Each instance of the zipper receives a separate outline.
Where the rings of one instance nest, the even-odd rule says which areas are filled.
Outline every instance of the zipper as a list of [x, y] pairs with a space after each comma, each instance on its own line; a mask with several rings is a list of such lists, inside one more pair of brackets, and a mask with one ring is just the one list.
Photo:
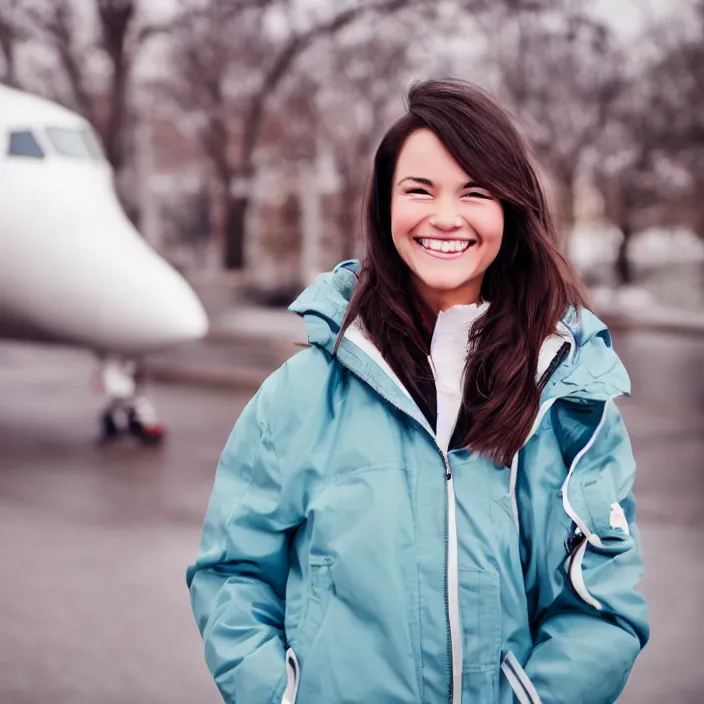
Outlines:
[[[439, 445], [435, 434], [425, 418], [401, 407], [391, 399], [375, 383], [359, 374], [350, 364], [345, 364], [346, 368], [374, 390], [384, 400], [399, 411], [417, 422], [432, 438], [442, 458], [444, 467], [446, 500], [445, 505], [445, 519], [446, 529], [444, 583], [446, 614], [448, 630], [447, 651], [450, 670], [449, 674], [448, 703], [453, 704], [455, 690], [461, 693], [462, 679], [462, 648], [460, 615], [458, 599], [459, 583], [457, 557], [457, 541], [455, 517], [455, 499], [453, 479], [448, 455]], [[571, 347], [570, 342], [565, 342], [559, 349], [537, 384], [541, 392], [554, 372], [569, 354]], [[553, 398], [547, 400], [540, 408], [526, 442], [537, 430], [545, 414], [558, 398]], [[343, 338], [337, 352], [338, 360], [340, 349], [349, 352], [347, 348], [349, 344], [357, 346]], [[433, 376], [437, 377], [431, 356], [428, 358]], [[512, 466], [512, 474], [516, 473]]]
[[[448, 629], [447, 653], [450, 670], [448, 674], [449, 686], [448, 702], [453, 702], [454, 692], [462, 689], [462, 679], [461, 668], [455, 665], [462, 662], [461, 621], [453, 629], [453, 622], [460, 621], [457, 542], [455, 511], [456, 510], [454, 484], [448, 454], [437, 444], [442, 453], [445, 470], [446, 511], [445, 522], [446, 529], [444, 583], [446, 618]], [[437, 373], [432, 356], [428, 355], [428, 361], [437, 387]], [[450, 579], [451, 572], [457, 575], [454, 579]], [[458, 616], [453, 620], [453, 612]]]
[[548, 367], [540, 378], [537, 385], [540, 392], [542, 392], [547, 384], [552, 375], [560, 364], [563, 362], [570, 352], [571, 346], [570, 342], [564, 342], [561, 346], [551, 361]]
[[449, 457], [443, 453], [445, 464], [446, 508], [447, 515], [446, 526], [446, 545], [445, 584], [446, 614], [448, 626], [448, 661], [450, 665], [449, 703], [453, 703], [454, 693], [462, 691], [462, 671], [463, 651], [460, 608], [459, 601], [458, 548], [455, 512], [456, 506], [454, 484], [449, 462]]
[[[462, 678], [462, 648], [460, 615], [458, 599], [459, 582], [457, 559], [457, 540], [455, 518], [455, 499], [453, 479], [448, 455], [439, 445], [435, 434], [425, 418], [401, 407], [391, 399], [372, 381], [365, 378], [349, 365], [345, 364], [348, 369], [369, 386], [384, 400], [399, 411], [416, 421], [432, 438], [443, 460], [445, 479], [445, 522], [446, 528], [444, 578], [446, 617], [448, 629], [447, 649], [449, 668], [448, 703], [453, 704], [455, 690], [461, 692]], [[556, 369], [568, 355], [571, 348], [570, 343], [565, 342], [559, 349], [539, 382], [539, 388], [543, 389]], [[540, 408], [526, 442], [535, 433], [545, 414], [558, 398], [553, 398], [547, 400]], [[432, 359], [428, 357], [432, 373], [436, 376]], [[347, 349], [346, 340], [342, 339], [340, 349]], [[516, 473], [512, 466], [512, 474]]]
[[[445, 519], [446, 529], [444, 583], [446, 614], [448, 629], [447, 650], [450, 667], [448, 695], [448, 704], [453, 704], [456, 679], [461, 693], [462, 667], [461, 644], [461, 628], [459, 612], [458, 597], [459, 586], [457, 568], [456, 528], [454, 519], [455, 505], [453, 479], [448, 454], [443, 451], [437, 441], [437, 437], [425, 418], [401, 407], [391, 399], [372, 381], [365, 378], [348, 364], [344, 364], [346, 368], [374, 390], [384, 400], [399, 411], [416, 421], [431, 437], [443, 460], [446, 498], [445, 507]], [[454, 584], [452, 600], [450, 594], [450, 559], [453, 558], [455, 574], [451, 576]], [[346, 346], [353, 343], [343, 339], [338, 350], [338, 360], [340, 350], [349, 351]], [[450, 541], [454, 531], [453, 555], [450, 554]], [[451, 500], [453, 504], [450, 509]]]
[[[538, 388], [542, 392], [553, 374], [559, 366], [566, 358], [569, 354], [571, 347], [570, 342], [565, 342], [559, 349], [538, 382]], [[544, 416], [554, 403], [561, 397], [557, 396], [548, 399], [540, 406], [532, 427], [526, 439], [523, 444], [524, 446], [530, 440], [537, 430], [541, 423]]]

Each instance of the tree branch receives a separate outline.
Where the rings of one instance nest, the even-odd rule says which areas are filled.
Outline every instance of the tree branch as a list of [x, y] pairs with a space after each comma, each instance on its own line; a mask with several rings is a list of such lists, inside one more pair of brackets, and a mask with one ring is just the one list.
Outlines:
[[267, 100], [275, 90], [295, 60], [318, 38], [336, 33], [367, 12], [393, 12], [415, 3], [414, 0], [378, 0], [375, 2], [342, 11], [328, 21], [315, 26], [307, 31], [293, 36], [284, 46], [274, 60], [269, 70], [265, 75], [258, 90], [252, 98], [246, 114], [241, 145], [241, 170], [246, 177], [251, 172], [253, 155], [262, 126], [264, 112]]
[[[18, 29], [15, 23], [10, 19], [9, 14], [0, 14], [0, 51], [5, 61], [5, 74], [2, 80], [8, 85], [17, 87], [18, 83], [16, 73], [15, 54], [15, 50], [18, 38]], [[15, 10], [12, 6], [11, 10]]]
[[86, 85], [84, 69], [86, 63], [85, 56], [81, 56], [78, 48], [75, 43], [76, 27], [78, 23], [71, 5], [67, 0], [56, 0], [44, 14], [35, 8], [28, 9], [28, 15], [32, 21], [46, 37], [55, 50], [60, 64], [66, 76], [76, 109], [90, 121], [94, 123], [94, 103]]

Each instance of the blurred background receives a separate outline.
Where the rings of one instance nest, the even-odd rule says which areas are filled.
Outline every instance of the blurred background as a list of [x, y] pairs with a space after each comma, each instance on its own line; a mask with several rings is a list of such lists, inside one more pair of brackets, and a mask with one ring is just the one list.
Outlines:
[[451, 75], [476, 82], [501, 100], [529, 142], [551, 199], [565, 250], [589, 284], [596, 312], [608, 323], [633, 380], [633, 396], [621, 402], [640, 468], [636, 488], [646, 561], [643, 589], [650, 602], [654, 634], [619, 702], [704, 703], [703, 631], [704, 575], [701, 565], [704, 425], [704, 0], [76, 0], [0, 0], [0, 588], [0, 703], [218, 702], [190, 610], [183, 571], [197, 553], [201, 524], [219, 453], [236, 418], [261, 381], [305, 340], [303, 326], [285, 307], [314, 276], [343, 259], [364, 256], [360, 232], [361, 204], [375, 146], [392, 121], [402, 114], [405, 91], [412, 80]]

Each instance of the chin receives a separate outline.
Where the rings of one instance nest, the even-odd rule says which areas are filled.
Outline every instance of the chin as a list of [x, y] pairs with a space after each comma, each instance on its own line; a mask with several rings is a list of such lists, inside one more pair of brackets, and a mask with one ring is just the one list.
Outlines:
[[468, 275], [464, 272], [454, 275], [450, 272], [417, 272], [416, 276], [427, 289], [440, 292], [450, 292], [470, 285], [477, 275]]
[[468, 283], [482, 275], [482, 272], [475, 270], [474, 267], [460, 266], [449, 266], [445, 263], [442, 263], [438, 266], [431, 266], [423, 265], [414, 267], [414, 272], [417, 278], [429, 286], [445, 289], [453, 289]]

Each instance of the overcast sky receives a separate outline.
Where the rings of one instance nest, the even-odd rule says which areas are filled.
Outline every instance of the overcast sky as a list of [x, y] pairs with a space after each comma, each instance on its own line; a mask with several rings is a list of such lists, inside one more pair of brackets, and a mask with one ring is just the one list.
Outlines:
[[660, 19], [676, 13], [686, 12], [691, 6], [690, 0], [596, 0], [596, 13], [605, 20], [625, 39], [631, 39], [639, 34], [645, 26]]
[[[647, 27], [666, 17], [675, 15], [686, 16], [687, 12], [692, 6], [692, 0], [595, 0], [594, 10], [597, 15], [611, 25], [623, 42], [633, 41]], [[159, 42], [152, 44], [149, 50], [142, 55], [138, 70], [142, 76], [153, 76], [161, 73], [164, 67]], [[165, 19], [176, 11], [180, 0], [142, 0], [142, 7], [150, 20], [157, 21]], [[325, 2], [332, 8], [336, 4], [336, 0], [295, 0], [298, 7], [320, 8]]]
[[[599, 16], [607, 20], [622, 36], [630, 38], [641, 30], [648, 17], [656, 19], [676, 12], [680, 12], [690, 6], [691, 0], [596, 0], [596, 6]], [[177, 6], [177, 0], [149, 0], [148, 6], [150, 14], [154, 16], [164, 16], [173, 12]], [[315, 0], [316, 5], [326, 0]], [[310, 0], [299, 0], [299, 2], [310, 2]], [[326, 1], [332, 6], [332, 0]]]

